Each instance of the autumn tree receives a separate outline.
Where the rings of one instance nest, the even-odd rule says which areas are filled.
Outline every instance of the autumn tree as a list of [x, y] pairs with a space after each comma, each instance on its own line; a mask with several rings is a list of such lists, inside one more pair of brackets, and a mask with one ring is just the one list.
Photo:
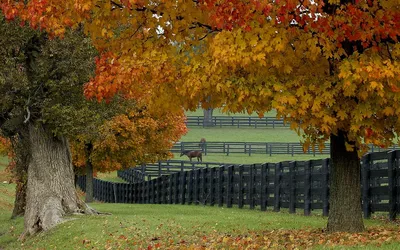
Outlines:
[[2, 0], [1, 8], [9, 20], [17, 16], [29, 22], [32, 27], [42, 27], [53, 35], [63, 35], [66, 26], [77, 27], [84, 22], [86, 31], [102, 55], [97, 63], [96, 77], [85, 87], [85, 95], [106, 101], [117, 93], [130, 97], [160, 95], [157, 100], [167, 109], [182, 105], [193, 110], [200, 101], [213, 108], [225, 104], [224, 110], [234, 112], [247, 111], [261, 114], [273, 108], [277, 109], [277, 114], [291, 124], [291, 128], [303, 135], [304, 147], [323, 147], [325, 142], [331, 141], [331, 195], [328, 231], [364, 231], [361, 210], [359, 157], [366, 151], [369, 143], [385, 147], [396, 141], [396, 135], [400, 130], [400, 124], [397, 118], [400, 112], [399, 59], [400, 5], [397, 0], [316, 0], [312, 1], [290, 0], [227, 0], [167, 1], [163, 0], [63, 1], [28, 1], [24, 3], [10, 0]]
[[[114, 171], [160, 160], [166, 160], [172, 157], [170, 150], [175, 142], [186, 132], [183, 110], [179, 109], [174, 113], [161, 107], [154, 106], [150, 103], [146, 104], [141, 103], [136, 100], [122, 100], [119, 98], [104, 107], [109, 115], [108, 119], [98, 119], [96, 123], [92, 123], [84, 129], [75, 137], [71, 144], [74, 165], [83, 169], [86, 175], [86, 202], [91, 202], [93, 199], [93, 171], [98, 172], [107, 172]], [[95, 112], [95, 116], [102, 114], [100, 108], [95, 108], [90, 111]]]
[[17, 180], [26, 184], [26, 196], [20, 196], [25, 187], [18, 185], [16, 206], [24, 211], [26, 233], [32, 234], [43, 229], [48, 229], [61, 221], [64, 214], [77, 213], [92, 213], [93, 211], [80, 201], [75, 190], [73, 180], [73, 172], [67, 137], [71, 133], [79, 126], [80, 119], [79, 105], [85, 101], [83, 94], [83, 86], [94, 72], [94, 59], [96, 52], [90, 44], [90, 40], [84, 37], [82, 32], [78, 30], [65, 33], [65, 39], [49, 39], [45, 33], [27, 28], [20, 27], [17, 22], [6, 22], [1, 14], [0, 19], [0, 58], [2, 67], [0, 69], [0, 92], [2, 96], [0, 103], [0, 127], [2, 135], [11, 139], [16, 159]]

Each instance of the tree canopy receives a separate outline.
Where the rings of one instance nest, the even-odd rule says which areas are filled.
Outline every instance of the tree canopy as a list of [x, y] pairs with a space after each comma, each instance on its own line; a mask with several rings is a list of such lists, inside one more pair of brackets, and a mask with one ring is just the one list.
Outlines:
[[[333, 218], [339, 219], [347, 208], [358, 208], [345, 219], [350, 222], [354, 217], [358, 217], [357, 227], [344, 230], [363, 230], [360, 214], [359, 187], [359, 155], [366, 151], [368, 142], [385, 147], [396, 141], [400, 126], [398, 118], [400, 111], [400, 63], [400, 3], [396, 0], [215, 0], [178, 1], [152, 0], [117, 0], [107, 1], [85, 0], [73, 1], [43, 0], [21, 1], [1, 0], [1, 8], [7, 19], [18, 18], [36, 28], [46, 29], [52, 36], [62, 36], [69, 27], [78, 28], [81, 24], [101, 54], [96, 63], [96, 75], [85, 87], [85, 96], [99, 100], [108, 100], [118, 93], [126, 97], [146, 99], [170, 109], [181, 106], [192, 109], [201, 101], [204, 105], [219, 106], [226, 104], [225, 110], [235, 112], [244, 110], [261, 114], [275, 107], [278, 116], [290, 122], [292, 128], [303, 134], [305, 148], [311, 145], [322, 147], [329, 138], [338, 154], [332, 153], [333, 167], [331, 185], [333, 196], [331, 203]], [[337, 214], [339, 200], [342, 204], [341, 216]], [[351, 194], [342, 198], [338, 195], [352, 190]], [[352, 183], [349, 190], [344, 189], [346, 182]], [[355, 153], [349, 155], [343, 148]], [[348, 168], [356, 169], [346, 173]], [[332, 227], [331, 232], [339, 228]]]

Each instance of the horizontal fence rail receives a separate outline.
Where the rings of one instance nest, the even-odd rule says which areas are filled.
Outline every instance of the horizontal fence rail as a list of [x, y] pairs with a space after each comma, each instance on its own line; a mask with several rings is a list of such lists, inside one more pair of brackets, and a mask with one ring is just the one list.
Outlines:
[[[268, 207], [274, 211], [278, 211], [282, 208], [288, 208], [290, 213], [294, 213], [298, 209], [302, 209], [305, 215], [310, 215], [312, 210], [320, 208], [325, 216], [329, 214], [329, 178], [330, 160], [325, 158], [320, 160], [300, 161], [287, 161], [283, 162], [246, 165], [218, 165], [218, 163], [212, 163], [173, 165], [158, 165], [157, 178], [148, 178], [148, 180], [139, 180], [132, 177], [133, 183], [113, 183], [95, 179], [94, 184], [94, 198], [100, 201], [122, 203], [162, 204], [191, 204], [214, 205], [230, 207], [235, 206], [253, 209], [258, 208], [264, 212]], [[362, 181], [362, 202], [364, 217], [369, 218], [372, 213], [380, 211], [389, 212], [389, 218], [393, 220], [400, 210], [400, 151], [368, 153], [361, 159], [362, 169], [361, 177]], [[76, 184], [85, 191], [85, 176], [80, 176]], [[143, 166], [134, 169], [138, 171], [148, 170]], [[149, 171], [142, 176], [152, 176], [149, 165]], [[135, 175], [130, 169], [119, 172], [126, 172]]]
[[[204, 155], [211, 154], [224, 154], [228, 155], [233, 154], [245, 154], [249, 155], [256, 154], [265, 154], [270, 156], [280, 154], [286, 154], [292, 156], [302, 154], [309, 154], [313, 155], [330, 154], [330, 144], [325, 144], [325, 148], [321, 151], [317, 149], [314, 151], [309, 148], [308, 150], [304, 152], [302, 144], [299, 142], [292, 142], [288, 143], [280, 142], [176, 142], [171, 150], [172, 153], [178, 153], [189, 150], [197, 150], [202, 151]], [[377, 152], [386, 151], [389, 149], [384, 149], [380, 147], [375, 146], [371, 144], [370, 146], [370, 152]], [[397, 146], [392, 146], [390, 149], [394, 150], [400, 148]]]
[[[260, 117], [238, 116], [214, 116], [207, 122], [207, 126], [224, 127], [239, 127], [237, 128], [243, 127], [266, 128], [289, 128], [291, 125], [284, 123], [283, 119], [278, 119], [274, 117], [266, 117], [258, 118]], [[187, 116], [186, 122], [185, 122], [188, 127], [193, 127], [204, 126], [204, 116]]]

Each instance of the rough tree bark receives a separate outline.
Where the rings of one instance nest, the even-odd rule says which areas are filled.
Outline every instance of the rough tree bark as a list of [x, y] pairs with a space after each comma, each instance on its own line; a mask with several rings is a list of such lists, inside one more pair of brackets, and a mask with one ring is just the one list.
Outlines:
[[344, 131], [339, 131], [337, 136], [331, 134], [331, 156], [332, 162], [330, 172], [330, 207], [327, 228], [328, 232], [360, 232], [365, 230], [362, 217], [361, 196], [361, 186], [360, 182], [361, 167], [359, 158], [356, 150], [350, 152], [346, 150], [345, 144], [346, 140], [346, 135]]
[[30, 153], [29, 155], [29, 140], [28, 135], [26, 130], [21, 131], [19, 134], [12, 139], [12, 143], [15, 156], [15, 168], [13, 171], [13, 175], [17, 185], [16, 188], [16, 193], [13, 212], [11, 218], [15, 218], [24, 215], [25, 211], [26, 201], [27, 177], [28, 165]]
[[55, 138], [52, 133], [48, 131], [41, 125], [29, 125], [29, 136], [31, 148], [31, 156], [28, 168], [28, 174], [27, 193], [25, 217], [25, 233], [21, 236], [22, 240], [26, 235], [31, 235], [43, 230], [43, 232], [53, 227], [64, 220], [63, 216], [75, 213], [94, 213], [94, 211], [78, 198], [74, 185], [74, 176], [68, 144], [65, 138]]
[[91, 162], [90, 157], [92, 150], [92, 144], [87, 144], [86, 147], [86, 153], [87, 157], [86, 166], [86, 190], [85, 201], [86, 203], [90, 203], [93, 202], [93, 166]]

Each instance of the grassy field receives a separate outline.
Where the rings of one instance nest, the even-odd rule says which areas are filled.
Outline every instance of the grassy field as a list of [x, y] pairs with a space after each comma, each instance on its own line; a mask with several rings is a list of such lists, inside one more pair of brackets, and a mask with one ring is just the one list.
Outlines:
[[313, 248], [320, 249], [388, 249], [398, 249], [400, 242], [399, 224], [389, 222], [380, 217], [364, 221], [368, 230], [361, 234], [327, 234], [322, 229], [326, 226], [327, 218], [321, 216], [319, 211], [314, 211], [312, 216], [304, 216], [300, 214], [290, 214], [286, 211], [274, 212], [269, 207], [267, 213], [256, 210], [195, 205], [156, 205], [91, 203], [91, 206], [99, 211], [110, 213], [112, 215], [88, 216], [75, 216], [46, 233], [42, 233], [23, 242], [16, 241], [23, 230], [23, 218], [10, 219], [13, 203], [15, 188], [15, 184], [8, 184], [10, 177], [9, 173], [5, 172], [6, 158], [0, 158], [0, 250], [27, 249], [138, 249], [261, 249], [265, 247], [269, 249], [309, 249]]
[[[24, 242], [16, 241], [23, 229], [23, 218], [10, 220], [16, 184], [7, 184], [11, 176], [5, 172], [6, 158], [0, 158], [0, 250], [17, 249], [151, 249], [324, 249], [400, 249], [400, 233], [399, 224], [387, 221], [387, 214], [365, 221], [368, 230], [364, 233], [356, 234], [328, 234], [322, 229], [326, 226], [327, 218], [321, 216], [321, 211], [314, 211], [312, 216], [303, 216], [299, 208], [299, 214], [289, 214], [286, 210], [276, 213], [269, 207], [267, 213], [256, 210], [195, 205], [168, 205], [92, 203], [91, 206], [102, 212], [112, 213], [111, 215], [89, 216], [75, 216], [46, 233], [28, 239]], [[299, 142], [298, 135], [289, 129], [217, 128], [190, 128], [188, 134], [183, 137], [181, 141], [198, 141], [203, 137], [210, 141], [265, 142]], [[211, 154], [203, 157], [203, 161], [228, 163], [245, 164], [291, 160], [304, 160], [326, 158], [328, 155], [297, 155], [293, 157], [289, 155], [256, 155], [232, 154], [228, 156], [220, 154]], [[98, 178], [116, 182], [124, 182], [116, 176], [116, 172], [98, 174]], [[176, 160], [187, 160], [186, 156], [174, 155]]]
[[188, 133], [182, 137], [180, 141], [184, 141], [198, 142], [201, 138], [205, 138], [209, 142], [299, 142], [301, 138], [297, 133], [287, 128], [277, 128], [273, 129], [259, 128], [258, 129], [252, 128], [230, 128], [188, 128]]
[[[216, 162], [237, 164], [241, 164], [268, 163], [272, 163], [284, 161], [294, 161], [313, 160], [329, 158], [329, 155], [318, 155], [314, 156], [310, 155], [294, 155], [294, 156], [282, 154], [283, 155], [272, 155], [272, 156], [261, 154], [254, 154], [250, 156], [243, 154], [230, 154], [229, 156], [222, 154], [209, 154], [202, 157], [204, 162]], [[174, 154], [173, 160], [188, 160], [188, 156], [182, 156], [181, 158], [179, 154]], [[197, 161], [194, 157], [191, 161]]]

